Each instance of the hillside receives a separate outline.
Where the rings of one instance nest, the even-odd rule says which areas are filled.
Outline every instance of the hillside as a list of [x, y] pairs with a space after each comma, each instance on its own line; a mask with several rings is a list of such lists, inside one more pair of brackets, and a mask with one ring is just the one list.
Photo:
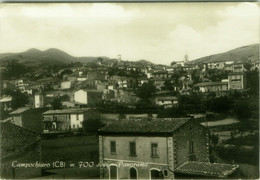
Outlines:
[[[0, 54], [0, 64], [1, 66], [5, 66], [8, 61], [13, 60], [17, 60], [18, 62], [19, 63], [24, 65], [28, 67], [35, 67], [45, 65], [50, 65], [67, 64], [72, 62], [89, 63], [94, 63], [97, 61], [98, 57], [75, 57], [68, 54], [67, 53], [60, 50], [58, 49], [52, 48], [45, 51], [41, 51], [37, 49], [30, 49], [24, 52], [16, 53], [4, 53]], [[122, 61], [125, 62], [129, 62], [130, 64], [143, 65], [151, 65], [152, 63], [148, 61], [144, 60], [134, 62], [132, 61]], [[104, 64], [105, 64], [113, 63], [119, 60], [116, 59], [111, 59], [107, 57], [103, 56], [100, 57], [102, 58]]]
[[[52, 48], [49, 49], [45, 51], [41, 51], [37, 49], [30, 49], [24, 52], [16, 53], [4, 53], [0, 54], [0, 62], [1, 66], [5, 65], [7, 61], [13, 60], [17, 60], [19, 64], [20, 63], [26, 66], [31, 67], [36, 67], [42, 65], [48, 65], [67, 64], [72, 62], [76, 62], [87, 63], [95, 61], [98, 57], [75, 57], [68, 54], [58, 49]], [[105, 60], [110, 59], [106, 57], [105, 57], [101, 57]]]
[[204, 57], [190, 61], [189, 64], [207, 63], [214, 62], [228, 61], [241, 62], [245, 62], [249, 60], [253, 60], [255, 61], [259, 60], [259, 44], [252, 44], [254, 45], [250, 45], [237, 48], [223, 53], [217, 54], [212, 55]]

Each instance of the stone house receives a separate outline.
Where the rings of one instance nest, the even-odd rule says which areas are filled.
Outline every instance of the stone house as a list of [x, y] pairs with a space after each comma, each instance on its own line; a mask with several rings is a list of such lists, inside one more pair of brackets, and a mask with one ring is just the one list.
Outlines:
[[36, 108], [22, 107], [24, 108], [20, 108], [10, 113], [10, 114], [12, 118], [11, 122], [16, 125], [24, 128], [29, 129], [38, 133], [42, 133], [42, 113], [48, 110], [48, 108]]
[[1, 143], [1, 154], [0, 152], [1, 160], [1, 164], [0, 173], [2, 179], [29, 179], [41, 176], [41, 168], [27, 167], [18, 167], [18, 163], [26, 163], [30, 164], [31, 163], [35, 164], [36, 162], [40, 163], [41, 155], [41, 139], [40, 135], [32, 131], [8, 122], [1, 122], [1, 137], [0, 135]]
[[199, 83], [194, 85], [195, 90], [197, 88], [198, 91], [201, 92], [215, 92], [224, 91], [228, 91], [228, 82], [202, 82], [204, 83]]
[[112, 89], [105, 89], [103, 90], [102, 99], [104, 101], [108, 101], [112, 102], [115, 101], [113, 102], [117, 101], [117, 94], [118, 90]]
[[246, 88], [246, 77], [244, 73], [242, 72], [232, 72], [234, 73], [230, 73], [228, 76], [228, 89], [231, 90], [242, 90]]
[[[237, 168], [237, 166], [230, 165], [226, 165], [226, 168], [215, 174], [216, 169], [219, 169], [223, 165], [209, 163], [209, 143], [208, 132], [203, 126], [188, 118], [180, 118], [176, 119], [165, 119], [143, 120], [123, 120], [107, 125], [99, 130], [99, 145], [100, 163], [104, 165], [100, 167], [100, 178], [109, 179], [169, 179], [178, 178], [176, 173], [179, 172], [189, 175], [195, 175], [208, 176], [209, 174], [213, 174], [217, 177], [225, 177], [233, 173]], [[189, 163], [193, 163], [200, 165], [201, 169], [197, 171], [196, 166], [189, 166]], [[212, 166], [214, 168], [207, 168], [208, 165]]]
[[245, 71], [244, 64], [242, 63], [234, 63], [232, 66], [232, 71], [235, 72], [244, 72]]
[[156, 78], [165, 79], [170, 78], [168, 72], [169, 71], [164, 70], [162, 71], [157, 71], [152, 73], [152, 77], [156, 79]]
[[132, 104], [136, 103], [139, 99], [135, 93], [133, 91], [129, 90], [117, 90], [115, 96], [117, 100], [117, 102], [121, 103]]
[[163, 86], [164, 87], [166, 79], [165, 81], [165, 79], [157, 78], [158, 79], [153, 79], [152, 81], [157, 90], [162, 90]]

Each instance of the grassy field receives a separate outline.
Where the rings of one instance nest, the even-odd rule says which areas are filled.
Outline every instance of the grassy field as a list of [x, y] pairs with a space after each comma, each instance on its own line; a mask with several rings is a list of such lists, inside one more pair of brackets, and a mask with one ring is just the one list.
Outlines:
[[[61, 137], [49, 139], [42, 139], [41, 146], [41, 157], [42, 163], [52, 163], [58, 161], [65, 162], [66, 166], [67, 167], [57, 168], [54, 167], [43, 169], [42, 177], [36, 178], [51, 179], [89, 179], [87, 178], [94, 179], [99, 178], [99, 168], [95, 167], [89, 167], [79, 168], [79, 161], [86, 162], [94, 162], [96, 165], [99, 161], [98, 156], [98, 140], [97, 136], [75, 136], [73, 137]], [[75, 163], [75, 167], [69, 167], [70, 163]]]
[[64, 161], [78, 162], [79, 161], [93, 161], [97, 162], [98, 160], [98, 140], [97, 136], [75, 136], [73, 137], [61, 137], [50, 139], [42, 139], [41, 146], [41, 153], [42, 151], [41, 158], [42, 162], [54, 162], [59, 160]]

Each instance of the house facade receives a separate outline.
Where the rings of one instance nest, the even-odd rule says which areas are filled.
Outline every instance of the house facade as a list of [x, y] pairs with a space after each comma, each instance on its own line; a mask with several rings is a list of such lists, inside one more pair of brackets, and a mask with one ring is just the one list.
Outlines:
[[246, 78], [244, 73], [242, 72], [233, 72], [235, 73], [230, 73], [228, 76], [228, 89], [233, 90], [242, 90], [246, 88]]
[[12, 97], [10, 96], [5, 96], [1, 98], [0, 99], [0, 107], [4, 109], [5, 110], [12, 110]]
[[34, 107], [37, 108], [44, 107], [44, 98], [43, 94], [35, 94], [34, 97]]
[[244, 72], [245, 71], [244, 64], [242, 63], [234, 63], [232, 66], [232, 71], [235, 72]]
[[43, 113], [43, 128], [45, 133], [52, 132], [60, 131], [61, 132], [66, 132], [76, 130], [83, 127], [82, 124], [82, 123], [86, 117], [88, 109], [86, 108], [80, 108], [76, 109], [68, 109], [54, 110], [50, 110]]
[[10, 113], [10, 114], [12, 118], [11, 122], [16, 125], [39, 133], [42, 133], [42, 113], [48, 110], [48, 108], [36, 108], [22, 107], [24, 108], [20, 108]]
[[169, 108], [178, 106], [178, 101], [177, 97], [173, 96], [164, 96], [160, 97], [156, 97], [155, 99], [155, 103], [160, 106], [163, 106], [165, 108]]
[[[140, 120], [122, 121], [107, 125], [99, 130], [99, 150], [101, 167], [100, 165], [100, 177], [106, 179], [169, 179], [178, 178], [176, 175], [178, 168], [190, 162], [194, 162], [206, 165], [209, 164], [209, 142], [207, 129], [188, 118], [180, 118], [178, 119], [168, 119]], [[233, 167], [228, 169], [223, 170], [222, 174], [229, 174], [233, 172]], [[219, 167], [214, 164], [215, 169]]]
[[70, 81], [64, 81], [62, 82], [61, 83], [61, 89], [70, 89], [72, 84], [72, 82]]
[[[208, 145], [207, 132], [203, 127], [186, 118], [181, 119], [161, 120], [155, 120], [148, 122], [144, 120], [136, 120], [109, 125], [100, 130], [99, 135], [100, 159], [101, 162], [109, 164], [109, 168], [101, 168], [101, 178], [110, 179], [114, 177], [118, 179], [131, 178], [135, 175], [138, 179], [165, 178], [174, 178], [174, 174], [173, 172], [176, 167], [190, 160], [193, 160], [205, 162], [209, 162]], [[131, 163], [136, 163], [136, 166], [132, 167], [124, 167], [124, 164], [128, 164]], [[149, 129], [153, 129], [154, 130], [149, 132]]]
[[204, 83], [199, 83], [193, 86], [196, 88], [197, 87], [199, 92], [220, 92], [227, 91], [229, 89], [228, 86], [228, 82], [202, 82]]

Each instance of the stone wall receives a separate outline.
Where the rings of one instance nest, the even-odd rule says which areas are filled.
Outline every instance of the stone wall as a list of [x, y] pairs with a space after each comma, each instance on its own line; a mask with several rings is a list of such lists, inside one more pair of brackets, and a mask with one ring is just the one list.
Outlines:
[[[181, 127], [177, 130], [176, 131], [173, 136], [174, 157], [174, 161], [175, 167], [177, 167], [188, 161], [192, 161], [209, 162], [209, 152], [208, 135], [205, 128], [202, 126], [196, 123], [192, 122], [192, 120]], [[193, 141], [193, 147], [194, 153], [192, 154], [189, 153], [189, 141]]]

